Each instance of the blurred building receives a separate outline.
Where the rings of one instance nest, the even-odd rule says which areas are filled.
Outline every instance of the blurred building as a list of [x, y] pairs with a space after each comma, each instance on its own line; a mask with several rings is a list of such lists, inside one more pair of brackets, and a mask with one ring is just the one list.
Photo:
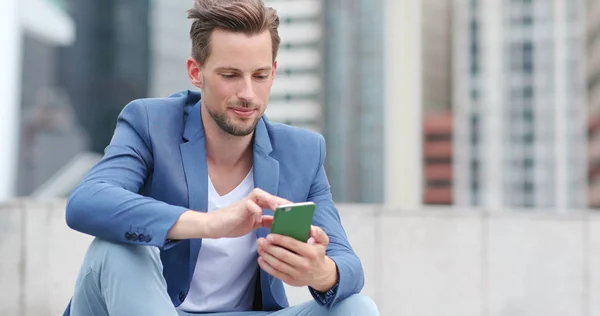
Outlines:
[[190, 28], [192, 23], [187, 17], [187, 10], [191, 8], [193, 4], [193, 0], [185, 1], [151, 0], [150, 21], [150, 72], [149, 95], [152, 97], [166, 97], [179, 91], [187, 89], [194, 90], [198, 90], [190, 82], [187, 74], [186, 63], [191, 54], [191, 41], [189, 35]]
[[[32, 186], [41, 179], [29, 177], [23, 180], [24, 172], [31, 168], [54, 165], [68, 153], [62, 152], [32, 152], [30, 156], [24, 157], [23, 152], [35, 147], [24, 148], [24, 143], [34, 146], [36, 139], [31, 138], [37, 129], [47, 129], [57, 134], [68, 128], [64, 126], [69, 116], [68, 101], [61, 97], [61, 92], [57, 82], [58, 68], [56, 64], [59, 47], [72, 44], [75, 38], [75, 25], [73, 19], [68, 15], [64, 1], [36, 0], [8, 0], [0, 2], [0, 43], [4, 49], [0, 53], [0, 93], [3, 97], [3, 102], [0, 108], [0, 117], [2, 121], [0, 127], [0, 200], [22, 194], [21, 186], [23, 182], [31, 181]], [[30, 124], [37, 120], [36, 127]]]
[[588, 206], [594, 208], [600, 208], [600, 1], [586, 1], [586, 18], [587, 78], [588, 116], [588, 136], [589, 140], [588, 151], [588, 179], [589, 183], [588, 198]]
[[423, 137], [423, 204], [453, 204], [453, 162], [452, 138], [453, 130], [452, 99], [452, 1], [425, 0], [421, 2], [422, 50], [422, 79]]
[[424, 133], [423, 140], [424, 147], [423, 152], [424, 185], [423, 200], [424, 204], [440, 204], [448, 205], [453, 204], [453, 191], [452, 187], [453, 179], [452, 163], [453, 151], [452, 135], [453, 131], [453, 115], [449, 112], [445, 112], [437, 111], [428, 113], [424, 115], [423, 129]]
[[452, 202], [452, 176], [437, 178], [440, 169], [452, 174], [451, 150], [438, 159], [422, 156], [434, 146], [451, 146], [451, 131], [435, 128], [438, 123], [451, 128], [450, 115], [452, 100], [452, 19], [451, 2], [430, 0], [424, 1], [410, 1], [401, 3], [376, 0], [332, 0], [323, 2], [325, 14], [325, 118], [324, 133], [328, 142], [327, 170], [334, 198], [342, 202], [376, 203], [389, 202], [393, 200], [414, 201], [400, 206], [407, 207], [423, 203], [447, 204]]
[[455, 182], [454, 191], [457, 205], [480, 205], [488, 208], [513, 207], [529, 207], [566, 209], [584, 207], [586, 203], [586, 118], [585, 103], [583, 33], [584, 9], [581, 1], [563, 0], [543, 1], [455, 0], [455, 35], [454, 56], [455, 67], [454, 114], [456, 118], [455, 131]]
[[385, 105], [384, 90], [385, 86], [384, 71], [384, 0], [329, 0], [323, 1], [325, 21], [324, 64], [325, 81], [324, 134], [328, 142], [326, 166], [334, 200], [346, 202], [379, 203], [384, 200], [384, 130], [385, 122], [384, 115]]
[[78, 36], [74, 44], [62, 50], [60, 57], [60, 81], [72, 102], [78, 121], [84, 129], [89, 141], [89, 149], [94, 152], [102, 153], [112, 138], [118, 115], [124, 106], [132, 100], [148, 96], [150, 62], [149, 35], [150, 31], [149, 16], [150, 5], [148, 0], [74, 0], [69, 2], [69, 10], [75, 21], [78, 31]]
[[452, 110], [452, 81], [453, 77], [452, 66], [452, 47], [453, 42], [452, 19], [452, 1], [426, 0], [421, 0], [421, 14], [422, 58], [421, 62], [423, 75], [422, 80], [423, 82], [421, 91], [422, 95], [424, 113], [445, 113]]
[[[55, 7], [59, 3], [65, 14], [77, 30], [77, 38], [60, 48], [48, 45], [46, 41], [25, 37], [23, 44], [22, 110], [16, 190], [18, 195], [48, 196], [54, 194], [61, 195], [68, 194], [68, 186], [77, 184], [76, 176], [89, 169], [110, 142], [119, 112], [132, 99], [146, 97], [148, 85], [148, 2], [144, 0], [119, 1], [115, 0], [94, 1], [90, 0], [51, 1]], [[45, 11], [36, 19], [43, 20], [47, 17]], [[27, 11], [31, 8], [24, 5], [23, 10]]]
[[277, 60], [278, 66], [276, 77], [272, 90], [269, 106], [266, 113], [270, 120], [281, 122], [319, 132], [323, 132], [323, 59], [322, 55], [323, 35], [323, 8], [321, 0], [266, 0], [265, 4], [277, 10], [280, 20], [279, 34], [282, 40]]

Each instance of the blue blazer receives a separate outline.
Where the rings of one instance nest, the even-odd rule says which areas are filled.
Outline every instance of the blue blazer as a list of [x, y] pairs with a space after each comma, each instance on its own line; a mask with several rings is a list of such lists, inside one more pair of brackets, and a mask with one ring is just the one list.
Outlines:
[[[102, 160], [90, 170], [68, 199], [66, 210], [67, 225], [77, 231], [111, 241], [159, 247], [169, 296], [175, 306], [180, 305], [187, 295], [202, 242], [201, 238], [174, 242], [167, 240], [168, 231], [183, 212], [189, 209], [202, 212], [207, 211], [207, 167], [204, 130], [201, 120], [200, 93], [184, 91], [165, 98], [135, 100], [126, 106], [119, 115], [115, 132]], [[254, 186], [294, 202], [313, 201], [317, 206], [313, 221], [328, 234], [330, 241], [326, 254], [338, 264], [339, 282], [330, 292], [318, 293], [309, 288], [314, 300], [328, 308], [347, 297], [361, 291], [364, 281], [362, 265], [349, 243], [333, 201], [324, 167], [325, 141], [320, 134], [282, 124], [271, 123], [263, 115], [256, 128], [253, 145]], [[257, 287], [256, 310], [277, 310], [289, 306], [282, 281], [260, 269]], [[257, 238], [268, 235], [268, 229], [261, 228], [256, 231]], [[272, 215], [271, 210], [263, 210], [264, 215]], [[70, 303], [64, 314], [69, 313]]]

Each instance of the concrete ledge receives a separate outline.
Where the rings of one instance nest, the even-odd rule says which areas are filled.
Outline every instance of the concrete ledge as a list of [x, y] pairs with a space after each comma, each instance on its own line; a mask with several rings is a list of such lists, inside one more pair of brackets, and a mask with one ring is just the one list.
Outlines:
[[71, 295], [79, 266], [91, 237], [71, 230], [66, 226], [64, 218], [64, 200], [46, 200], [42, 201], [24, 200], [16, 200], [0, 206], [0, 283], [0, 315], [61, 315]]
[[[382, 315], [491, 315], [600, 315], [600, 252], [600, 216], [595, 213], [580, 211], [558, 215], [520, 211], [484, 211], [447, 208], [428, 208], [418, 211], [403, 211], [388, 209], [379, 205], [339, 205], [343, 223], [352, 244], [363, 262], [366, 278], [364, 292], [378, 303]], [[0, 315], [60, 315], [69, 300], [80, 264], [91, 237], [70, 230], [64, 222], [64, 200], [15, 200], [0, 205]], [[287, 287], [292, 305], [311, 299], [307, 289]]]

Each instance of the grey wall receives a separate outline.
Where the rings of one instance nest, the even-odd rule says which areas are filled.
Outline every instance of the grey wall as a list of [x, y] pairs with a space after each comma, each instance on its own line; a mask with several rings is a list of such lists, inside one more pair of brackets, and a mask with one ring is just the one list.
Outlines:
[[[531, 315], [600, 315], [600, 217], [595, 214], [573, 212], [568, 215], [539, 215], [509, 211], [484, 213], [449, 209], [434, 209], [414, 212], [388, 210], [380, 206], [362, 205], [340, 205], [340, 212], [351, 242], [362, 259], [367, 280], [364, 291], [378, 303], [382, 315], [455, 315], [459, 316], [480, 315], [500, 316]], [[68, 301], [80, 263], [90, 238], [69, 230], [64, 223], [64, 201], [32, 201], [22, 200], [0, 205], [0, 315], [59, 315]], [[311, 298], [304, 288], [288, 288], [291, 302], [297, 303]]]

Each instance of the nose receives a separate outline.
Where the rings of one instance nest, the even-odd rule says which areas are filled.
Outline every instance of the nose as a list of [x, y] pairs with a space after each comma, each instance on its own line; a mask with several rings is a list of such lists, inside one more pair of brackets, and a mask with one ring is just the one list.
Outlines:
[[250, 78], [245, 78], [243, 81], [242, 85], [239, 90], [238, 93], [237, 97], [242, 100], [249, 101], [250, 101], [254, 100], [255, 96], [255, 94], [252, 79]]

